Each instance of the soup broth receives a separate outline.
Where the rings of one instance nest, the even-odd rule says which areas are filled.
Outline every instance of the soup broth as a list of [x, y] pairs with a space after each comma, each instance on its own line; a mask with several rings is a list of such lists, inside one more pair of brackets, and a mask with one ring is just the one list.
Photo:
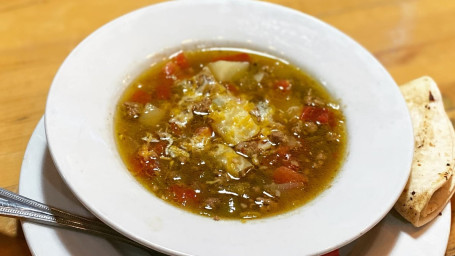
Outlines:
[[115, 136], [120, 154], [128, 169], [146, 188], [163, 200], [192, 212], [220, 219], [250, 219], [274, 215], [294, 209], [311, 200], [328, 187], [340, 168], [345, 155], [346, 137], [344, 118], [339, 105], [320, 84], [299, 69], [277, 58], [250, 52], [215, 49], [179, 52], [152, 66], [131, 83], [118, 102], [115, 119]]

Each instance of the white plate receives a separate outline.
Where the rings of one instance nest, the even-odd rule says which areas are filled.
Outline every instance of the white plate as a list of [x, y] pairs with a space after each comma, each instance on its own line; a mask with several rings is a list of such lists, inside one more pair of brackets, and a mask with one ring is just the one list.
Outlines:
[[[389, 255], [438, 256], [444, 254], [449, 236], [450, 229], [451, 213], [449, 204], [438, 218], [421, 228], [416, 228], [398, 217], [395, 212], [391, 212], [372, 230], [354, 242], [340, 249], [340, 255], [362, 256]], [[25, 154], [21, 172], [19, 191], [21, 195], [28, 197], [65, 210], [87, 216], [92, 216], [76, 199], [69, 190], [59, 175], [49, 154], [46, 141], [43, 120], [41, 120], [31, 138]], [[112, 256], [129, 255], [146, 256], [147, 254], [131, 246], [120, 243], [113, 243], [98, 237], [74, 231], [49, 227], [23, 221], [22, 226], [28, 244], [34, 256], [55, 256], [76, 255], [93, 256], [108, 255]]]
[[[28, 144], [24, 157], [21, 169], [19, 189], [19, 194], [64, 210], [84, 216], [89, 217], [94, 216], [81, 205], [70, 191], [61, 178], [55, 166], [49, 153], [45, 133], [43, 117], [38, 124]], [[76, 255], [93, 256], [108, 255], [112, 256], [129, 255], [149, 255], [136, 248], [119, 242], [113, 243], [99, 237], [83, 233], [65, 229], [60, 229], [32, 223], [26, 221], [22, 221], [22, 227], [29, 247], [33, 255], [40, 256], [51, 256]]]
[[[173, 1], [147, 7], [121, 17], [99, 29], [78, 45], [61, 66], [53, 82], [46, 106], [45, 123], [51, 155], [63, 179], [78, 199], [96, 216], [120, 232], [150, 247], [170, 253], [180, 254], [213, 255], [213, 248], [218, 248], [217, 255], [294, 255], [323, 253], [346, 244], [366, 232], [381, 220], [392, 207], [405, 185], [409, 174], [413, 150], [412, 128], [406, 105], [394, 81], [376, 59], [358, 44], [334, 28], [314, 18], [291, 9], [257, 1], [206, 1]], [[154, 53], [161, 52], [168, 47], [186, 47], [195, 40], [225, 47], [228, 39], [234, 45], [242, 45], [282, 57], [305, 69], [322, 82], [334, 97], [341, 99], [348, 129], [348, 154], [342, 169], [330, 188], [310, 203], [286, 214], [243, 223], [239, 221], [216, 221], [184, 211], [169, 204], [151, 194], [127, 171], [118, 154], [113, 133], [113, 113], [119, 97], [127, 84], [122, 82], [130, 75], [137, 74], [144, 65], [154, 60]]]

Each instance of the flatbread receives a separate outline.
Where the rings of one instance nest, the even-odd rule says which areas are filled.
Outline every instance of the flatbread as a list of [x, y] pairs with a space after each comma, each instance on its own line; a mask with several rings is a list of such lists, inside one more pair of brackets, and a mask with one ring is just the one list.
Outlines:
[[441, 94], [435, 82], [429, 77], [422, 77], [399, 87], [406, 101], [410, 114], [414, 131], [414, 155], [409, 179], [405, 188], [394, 207], [400, 214], [415, 226], [419, 227], [427, 223], [433, 219], [439, 214], [449, 201], [454, 192], [455, 182], [453, 175], [455, 138], [455, 134], [453, 126], [444, 109]]

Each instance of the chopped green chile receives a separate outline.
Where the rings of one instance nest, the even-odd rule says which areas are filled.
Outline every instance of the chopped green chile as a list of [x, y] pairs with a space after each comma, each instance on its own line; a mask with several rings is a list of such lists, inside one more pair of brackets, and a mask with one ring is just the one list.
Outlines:
[[345, 121], [338, 102], [331, 97], [320, 84], [299, 69], [278, 59], [252, 52], [217, 49], [206, 49], [196, 51], [180, 52], [159, 63], [155, 64], [138, 77], [125, 91], [118, 103], [114, 123], [116, 140], [119, 152], [129, 171], [148, 189], [161, 199], [192, 212], [217, 219], [255, 219], [284, 213], [303, 205], [328, 188], [341, 166], [345, 156], [346, 140]]

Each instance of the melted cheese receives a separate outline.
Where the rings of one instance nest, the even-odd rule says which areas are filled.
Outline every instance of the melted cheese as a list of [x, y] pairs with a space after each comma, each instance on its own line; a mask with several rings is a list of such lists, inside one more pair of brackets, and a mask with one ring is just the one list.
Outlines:
[[235, 145], [240, 142], [248, 140], [255, 136], [260, 131], [260, 127], [256, 124], [252, 118], [249, 113], [249, 104], [235, 102], [234, 100], [229, 100], [223, 107], [216, 110], [210, 113], [209, 117], [213, 120], [212, 127], [227, 143]]

